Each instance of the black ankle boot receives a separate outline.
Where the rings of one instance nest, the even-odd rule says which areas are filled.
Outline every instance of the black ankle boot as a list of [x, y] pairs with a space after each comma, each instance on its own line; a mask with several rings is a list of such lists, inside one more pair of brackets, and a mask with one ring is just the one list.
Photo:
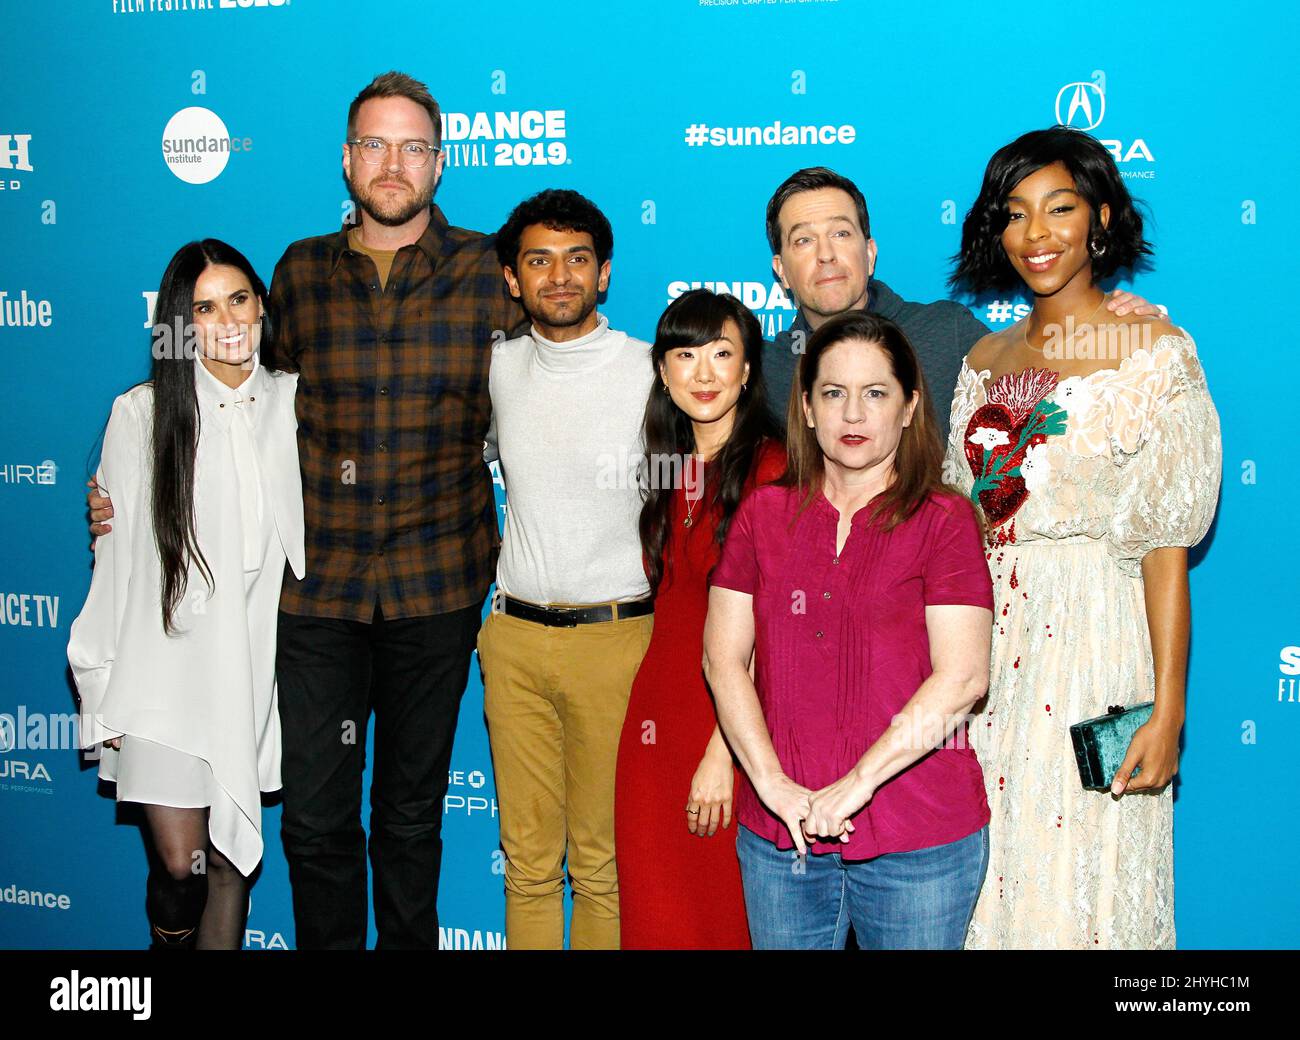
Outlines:
[[177, 880], [163, 870], [155, 869], [150, 871], [147, 880], [146, 912], [150, 923], [151, 949], [195, 949], [197, 940], [197, 931], [207, 899], [207, 878], [205, 874], [193, 875]]
[[153, 941], [149, 948], [153, 950], [191, 950], [196, 948], [197, 936], [197, 926], [176, 931], [167, 931], [151, 923], [150, 930]]

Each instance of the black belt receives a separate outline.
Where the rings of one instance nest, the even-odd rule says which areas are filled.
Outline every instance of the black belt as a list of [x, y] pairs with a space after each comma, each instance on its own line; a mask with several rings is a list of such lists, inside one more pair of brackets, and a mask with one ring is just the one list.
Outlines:
[[623, 603], [613, 604], [609, 603], [579, 607], [551, 607], [535, 605], [507, 596], [502, 596], [502, 613], [535, 623], [553, 627], [574, 627], [583, 624], [615, 621], [615, 607], [618, 620], [653, 614], [653, 600], [649, 598]]

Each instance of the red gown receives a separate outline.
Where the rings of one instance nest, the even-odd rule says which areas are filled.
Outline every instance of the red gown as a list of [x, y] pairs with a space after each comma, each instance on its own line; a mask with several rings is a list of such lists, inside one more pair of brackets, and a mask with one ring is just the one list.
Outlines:
[[[657, 593], [653, 636], [633, 684], [620, 741], [616, 778], [615, 843], [620, 896], [621, 946], [625, 949], [749, 949], [750, 941], [735, 843], [738, 826], [734, 814], [729, 828], [719, 828], [713, 837], [698, 838], [687, 830], [685, 810], [692, 780], [717, 722], [714, 704], [702, 674], [703, 634], [708, 602], [708, 575], [720, 555], [714, 536], [717, 518], [699, 502], [692, 511], [692, 527], [682, 526], [687, 513], [684, 487], [677, 489], [671, 506], [664, 578]], [[767, 444], [761, 451], [756, 476], [759, 484], [773, 480], [785, 470], [785, 454], [777, 444]]]

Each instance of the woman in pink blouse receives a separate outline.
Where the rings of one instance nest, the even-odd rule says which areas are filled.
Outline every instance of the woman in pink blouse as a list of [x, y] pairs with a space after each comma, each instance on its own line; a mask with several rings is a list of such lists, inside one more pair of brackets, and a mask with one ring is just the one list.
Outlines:
[[978, 521], [970, 502], [940, 484], [942, 449], [919, 364], [904, 334], [890, 320], [857, 311], [829, 319], [811, 336], [795, 377], [788, 418], [790, 468], [783, 482], [754, 491], [739, 508], [711, 581], [704, 664], [723, 728], [749, 779], [738, 793], [738, 851], [754, 948], [843, 948], [851, 923], [861, 948], [960, 948], [986, 871], [988, 810], [980, 766], [966, 739], [966, 715], [988, 688], [992, 592]]

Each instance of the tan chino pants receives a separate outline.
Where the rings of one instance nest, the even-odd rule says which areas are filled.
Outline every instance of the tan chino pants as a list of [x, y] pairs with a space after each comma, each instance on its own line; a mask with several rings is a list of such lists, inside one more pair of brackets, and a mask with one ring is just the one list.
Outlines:
[[566, 628], [548, 626], [493, 612], [479, 631], [478, 650], [484, 678], [484, 701], [496, 781], [502, 847], [506, 856], [505, 876], [507, 948], [516, 949], [559, 949], [563, 946], [565, 861], [573, 888], [571, 948], [617, 949], [620, 932], [614, 841], [615, 772], [620, 735], [632, 683], [650, 641], [653, 615]]

